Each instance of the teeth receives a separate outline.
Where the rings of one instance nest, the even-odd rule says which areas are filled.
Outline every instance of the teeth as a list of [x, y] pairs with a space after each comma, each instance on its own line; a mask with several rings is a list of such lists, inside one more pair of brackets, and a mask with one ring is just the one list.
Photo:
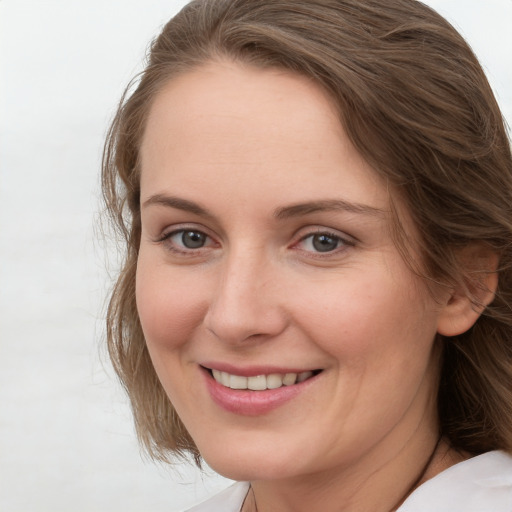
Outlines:
[[307, 372], [303, 372], [298, 375], [297, 381], [300, 383], [304, 381], [313, 376], [313, 372], [311, 371], [305, 371]]
[[221, 373], [221, 382], [224, 386], [229, 387], [230, 387], [230, 378], [229, 374], [222, 372]]
[[267, 389], [266, 375], [260, 375], [258, 376], [252, 376], [247, 378], [247, 388], [251, 390], [263, 390]]
[[287, 386], [295, 384], [297, 378], [297, 374], [293, 373], [289, 373], [285, 375], [283, 379], [283, 385]]
[[260, 391], [268, 389], [276, 389], [285, 386], [289, 386], [303, 382], [313, 376], [313, 371], [307, 371], [297, 374], [298, 373], [276, 374], [262, 375], [247, 377], [239, 376], [230, 374], [216, 370], [211, 370], [215, 380], [226, 387], [237, 390], [248, 390]]
[[224, 382], [229, 382], [228, 387], [232, 388], [233, 389], [247, 389], [248, 385], [248, 379], [249, 378], [240, 376], [226, 374], [224, 374], [228, 376], [227, 379], [222, 379], [223, 383], [225, 386]]
[[283, 379], [281, 375], [277, 374], [271, 374], [266, 377], [266, 385], [268, 389], [276, 389], [282, 386], [283, 384]]

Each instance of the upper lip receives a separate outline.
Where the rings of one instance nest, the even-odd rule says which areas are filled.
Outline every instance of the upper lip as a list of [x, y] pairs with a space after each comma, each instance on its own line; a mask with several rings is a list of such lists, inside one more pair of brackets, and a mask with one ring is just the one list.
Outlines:
[[298, 374], [309, 371], [316, 372], [320, 370], [319, 368], [303, 368], [268, 365], [260, 365], [238, 366], [222, 362], [206, 362], [199, 365], [208, 370], [216, 370], [237, 376], [250, 377], [261, 375], [282, 374], [296, 373]]

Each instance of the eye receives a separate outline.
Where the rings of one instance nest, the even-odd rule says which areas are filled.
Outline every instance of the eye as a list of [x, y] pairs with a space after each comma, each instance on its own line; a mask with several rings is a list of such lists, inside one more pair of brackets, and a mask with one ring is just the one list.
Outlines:
[[208, 237], [204, 233], [197, 231], [188, 230], [185, 230], [174, 233], [170, 238], [175, 244], [181, 245], [189, 249], [197, 249], [202, 247], [206, 244]]
[[327, 253], [336, 251], [345, 246], [353, 246], [355, 243], [350, 242], [335, 234], [327, 232], [317, 232], [306, 236], [301, 239], [298, 244], [299, 248], [307, 252], [320, 253]]
[[192, 251], [212, 246], [214, 245], [214, 241], [207, 235], [201, 231], [194, 229], [179, 229], [181, 230], [176, 230], [164, 235], [160, 241], [163, 242], [172, 250], [176, 252], [185, 252]]

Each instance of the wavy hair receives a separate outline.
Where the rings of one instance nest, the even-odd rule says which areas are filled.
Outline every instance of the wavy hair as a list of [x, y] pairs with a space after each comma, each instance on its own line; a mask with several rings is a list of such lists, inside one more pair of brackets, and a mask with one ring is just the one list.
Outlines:
[[110, 300], [107, 315], [107, 341], [112, 362], [130, 397], [138, 436], [150, 455], [163, 461], [189, 452], [199, 463], [200, 455], [160, 384], [148, 354], [135, 303], [135, 277], [140, 237], [139, 182], [139, 150], [151, 104], [164, 84], [181, 74], [222, 57], [262, 67], [280, 67], [309, 77], [326, 90], [338, 107], [340, 121], [357, 150], [391, 186], [405, 203], [420, 234], [420, 264], [411, 257], [397, 218], [396, 242], [407, 262], [427, 280], [460, 286], [469, 294], [479, 286], [482, 269], [464, 263], [457, 257], [461, 249], [477, 241], [500, 255], [497, 295], [470, 330], [458, 336], [438, 340], [443, 350], [438, 402], [441, 431], [455, 447], [476, 454], [495, 449], [512, 450], [512, 156], [505, 123], [482, 68], [467, 43], [448, 22], [430, 8], [415, 0], [194, 0], [169, 21], [151, 45], [145, 69], [123, 96], [107, 137], [104, 152], [102, 177], [103, 195], [110, 218], [121, 235], [126, 247], [124, 262]]

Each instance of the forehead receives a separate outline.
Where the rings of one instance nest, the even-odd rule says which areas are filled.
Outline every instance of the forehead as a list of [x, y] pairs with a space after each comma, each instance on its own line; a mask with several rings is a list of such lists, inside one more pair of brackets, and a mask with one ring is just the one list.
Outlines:
[[[335, 106], [330, 97], [312, 80], [284, 69], [270, 68], [261, 69], [250, 65], [228, 61], [210, 62], [178, 76], [167, 83], [156, 96], [151, 107], [142, 145], [143, 158], [149, 144], [160, 136], [178, 135], [183, 140], [194, 140], [195, 136], [218, 135], [220, 130], [232, 136], [233, 130], [237, 130], [238, 145], [246, 141], [254, 150], [259, 138], [267, 137], [266, 150], [271, 149], [270, 138], [278, 135], [275, 145], [297, 141], [302, 137], [308, 137], [314, 142], [310, 128], [319, 124], [327, 127], [340, 142], [344, 137]], [[289, 133], [290, 124], [294, 126], [293, 132]]]
[[231, 62], [212, 62], [169, 81], [157, 95], [151, 107], [141, 149], [141, 175], [142, 202], [150, 195], [173, 192], [186, 196], [201, 194], [206, 202], [213, 201], [222, 186], [223, 197], [230, 197], [233, 204], [249, 204], [254, 196], [260, 197], [256, 207], [278, 208], [286, 204], [309, 201], [339, 199], [387, 211], [389, 204], [389, 192], [386, 184], [356, 150], [346, 135], [332, 100], [322, 88], [308, 78], [281, 69], [263, 69]]

